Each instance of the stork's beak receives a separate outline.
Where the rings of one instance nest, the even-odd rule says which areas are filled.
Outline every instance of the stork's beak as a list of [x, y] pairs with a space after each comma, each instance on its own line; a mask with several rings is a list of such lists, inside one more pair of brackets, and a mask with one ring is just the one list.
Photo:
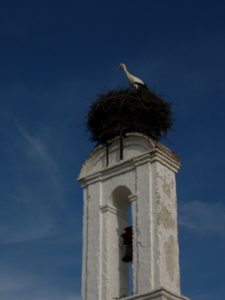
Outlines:
[[116, 70], [119, 71], [121, 68], [121, 63], [117, 68]]

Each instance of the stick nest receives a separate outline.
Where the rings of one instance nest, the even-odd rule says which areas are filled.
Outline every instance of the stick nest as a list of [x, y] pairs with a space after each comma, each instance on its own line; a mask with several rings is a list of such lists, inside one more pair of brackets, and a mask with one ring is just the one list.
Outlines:
[[126, 89], [114, 90], [98, 95], [96, 101], [91, 105], [87, 120], [87, 127], [90, 132], [90, 139], [100, 144], [104, 144], [111, 139], [117, 136], [124, 136], [130, 132], [137, 132], [142, 133], [158, 141], [162, 137], [166, 136], [168, 130], [172, 128], [172, 120], [171, 107], [170, 103], [162, 99], [152, 91], [151, 91], [145, 86], [137, 88], [137, 90], [131, 89]]

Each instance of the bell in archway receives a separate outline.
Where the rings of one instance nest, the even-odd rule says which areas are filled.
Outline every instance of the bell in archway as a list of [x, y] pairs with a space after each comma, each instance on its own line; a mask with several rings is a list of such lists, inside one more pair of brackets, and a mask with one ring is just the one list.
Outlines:
[[125, 262], [132, 262], [133, 255], [132, 238], [132, 226], [129, 226], [124, 228], [125, 233], [121, 234], [121, 236], [123, 240], [123, 246], [125, 250], [124, 256], [122, 257], [122, 261]]

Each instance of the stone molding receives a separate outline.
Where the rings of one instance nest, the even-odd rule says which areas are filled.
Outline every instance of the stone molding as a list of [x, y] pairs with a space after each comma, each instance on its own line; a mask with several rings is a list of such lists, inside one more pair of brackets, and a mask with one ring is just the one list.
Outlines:
[[[174, 152], [169, 149], [163, 145], [147, 136], [139, 133], [129, 133], [124, 140], [124, 155], [125, 160], [129, 160], [135, 158], [137, 158], [143, 154], [148, 154], [156, 149], [156, 152], [164, 154], [163, 156], [174, 162], [174, 164], [170, 164], [171, 166], [174, 165], [176, 169], [179, 164], [179, 160]], [[106, 155], [105, 145], [99, 145], [93, 149], [84, 162], [82, 166], [78, 180], [82, 178], [86, 177], [96, 172], [102, 171], [102, 169], [107, 169], [112, 166], [116, 165], [122, 162], [115, 159], [115, 153], [119, 151], [119, 138], [117, 137], [108, 143], [110, 148], [109, 155], [110, 156], [109, 161], [110, 161], [108, 166], [104, 165], [104, 167], [100, 164], [107, 162]], [[93, 173], [93, 169], [95, 170]]]
[[80, 182], [82, 187], [84, 187], [88, 185], [88, 184], [92, 184], [98, 181], [100, 181], [111, 178], [112, 177], [120, 175], [129, 171], [143, 164], [150, 163], [159, 162], [164, 165], [170, 169], [174, 172], [177, 172], [180, 166], [180, 164], [169, 156], [160, 150], [155, 148], [149, 152], [130, 159], [121, 161], [114, 165], [108, 167], [82, 178], [80, 176], [78, 179]]
[[125, 219], [127, 219], [127, 216], [124, 214], [119, 210], [109, 205], [103, 205], [105, 206], [100, 206], [100, 209], [103, 213], [108, 212], [112, 213], [121, 217]]
[[156, 148], [150, 152], [151, 160], [152, 163], [156, 161], [160, 162], [161, 163], [165, 166], [170, 169], [174, 172], [176, 173], [179, 169], [180, 167], [180, 163], [176, 160], [172, 159], [172, 158], [162, 151]]
[[132, 202], [137, 200], [137, 195], [132, 194], [128, 196], [129, 201]]
[[176, 294], [164, 288], [160, 288], [152, 291], [151, 292], [142, 294], [134, 295], [128, 297], [118, 298], [121, 300], [190, 300], [190, 299], [181, 295]]

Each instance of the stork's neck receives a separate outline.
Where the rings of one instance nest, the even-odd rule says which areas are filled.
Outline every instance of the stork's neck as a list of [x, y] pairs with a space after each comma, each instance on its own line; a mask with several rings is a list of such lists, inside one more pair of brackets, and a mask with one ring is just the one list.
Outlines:
[[123, 69], [126, 74], [129, 75], [130, 75], [130, 74], [127, 69], [125, 64], [122, 64]]

